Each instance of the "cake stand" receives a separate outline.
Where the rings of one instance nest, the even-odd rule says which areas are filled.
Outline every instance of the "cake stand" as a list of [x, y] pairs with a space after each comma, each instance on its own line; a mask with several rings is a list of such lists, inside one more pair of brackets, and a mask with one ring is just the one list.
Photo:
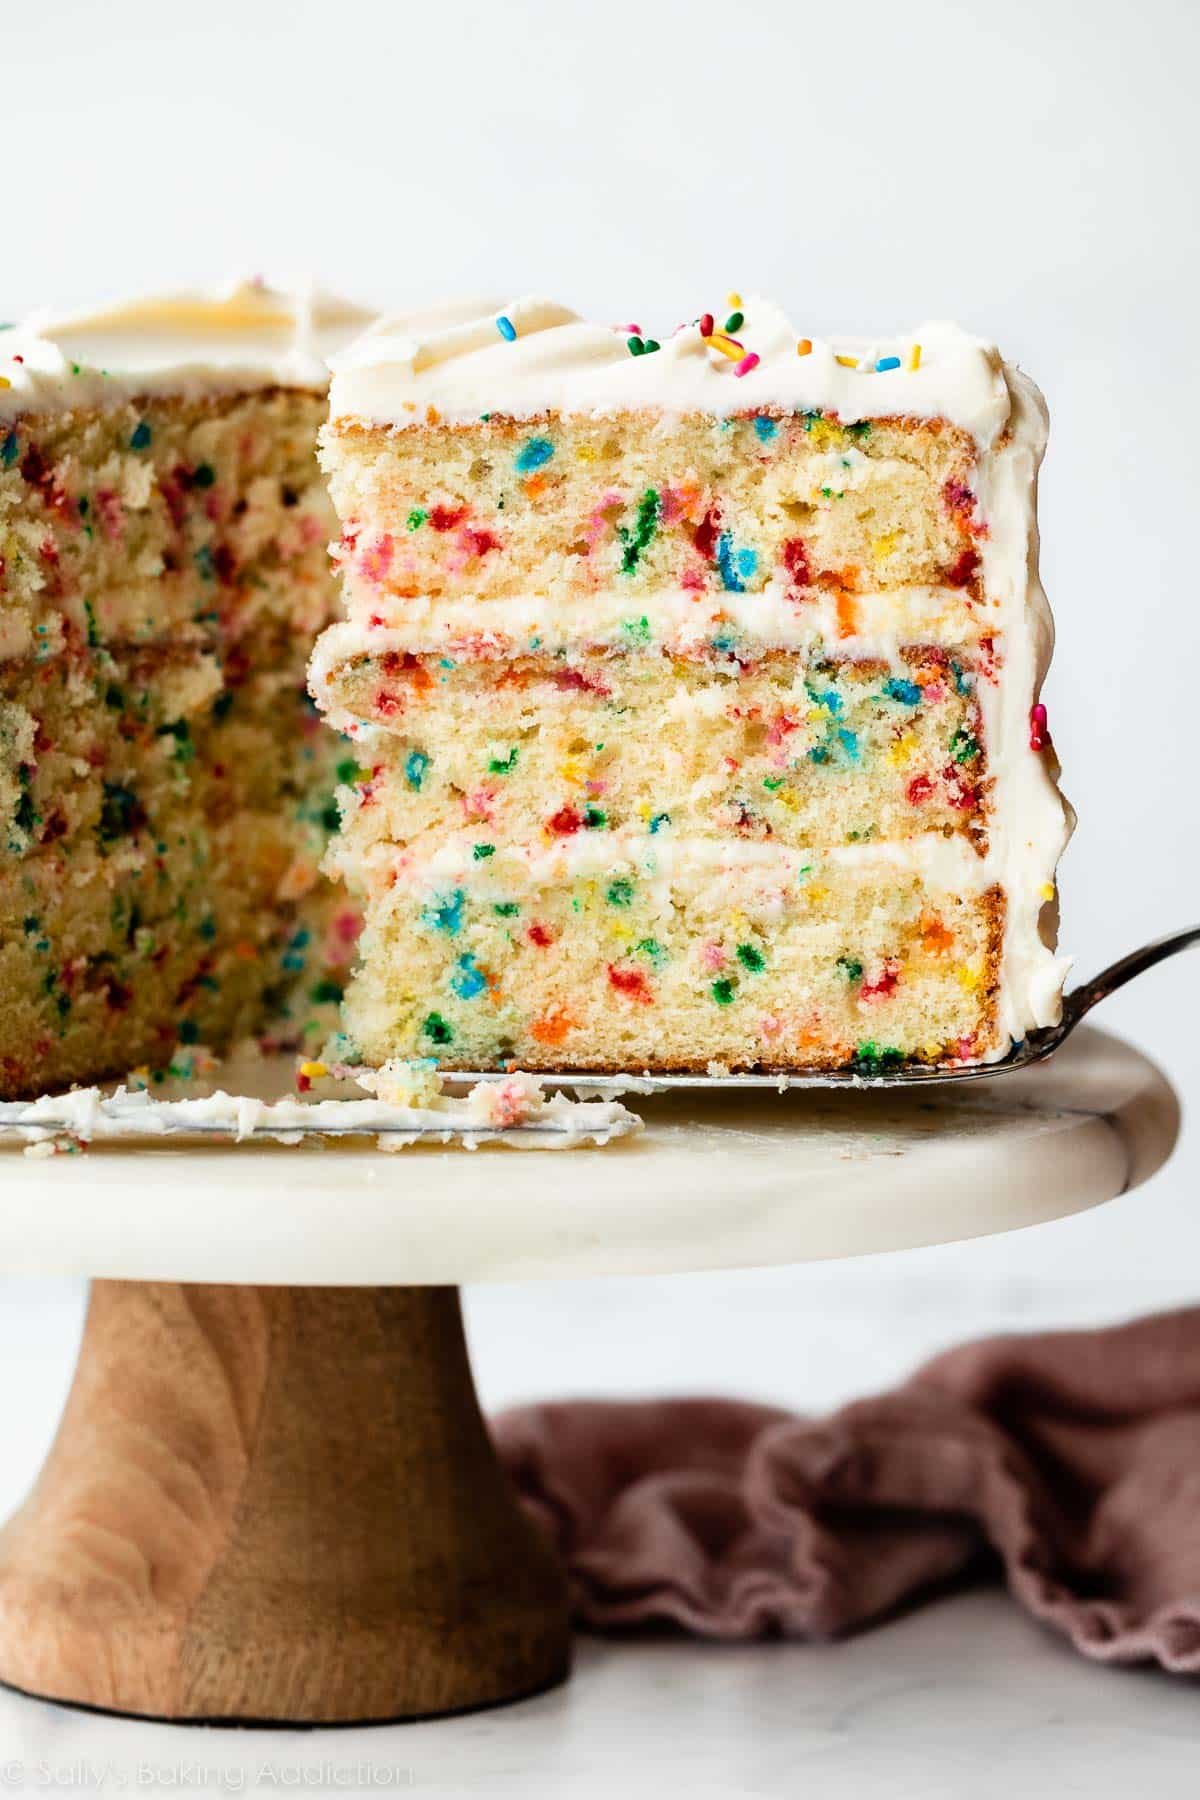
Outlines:
[[167, 1720], [310, 1724], [400, 1720], [479, 1707], [532, 1693], [564, 1678], [569, 1648], [566, 1589], [559, 1567], [520, 1512], [491, 1449], [472, 1385], [456, 1291], [458, 1282], [733, 1268], [890, 1250], [1028, 1226], [1106, 1201], [1146, 1180], [1170, 1154], [1179, 1121], [1170, 1084], [1140, 1053], [1107, 1034], [1083, 1029], [1051, 1063], [979, 1083], [913, 1093], [681, 1093], [635, 1101], [647, 1131], [603, 1148], [560, 1152], [420, 1148], [109, 1145], [49, 1161], [1, 1152], [0, 1264], [11, 1271], [84, 1273], [94, 1281], [77, 1369], [55, 1442], [29, 1498], [0, 1535], [0, 1681], [38, 1696]]

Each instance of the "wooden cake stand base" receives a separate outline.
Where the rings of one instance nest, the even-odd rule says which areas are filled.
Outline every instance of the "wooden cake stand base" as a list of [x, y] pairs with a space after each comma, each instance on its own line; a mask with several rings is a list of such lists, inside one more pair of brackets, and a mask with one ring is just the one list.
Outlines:
[[555, 1560], [523, 1516], [492, 1451], [474, 1393], [456, 1288], [269, 1288], [99, 1281], [93, 1285], [79, 1364], [57, 1437], [34, 1491], [0, 1536], [0, 1680], [32, 1694], [116, 1711], [186, 1721], [337, 1723], [415, 1718], [508, 1701], [561, 1681], [569, 1667], [566, 1585]]

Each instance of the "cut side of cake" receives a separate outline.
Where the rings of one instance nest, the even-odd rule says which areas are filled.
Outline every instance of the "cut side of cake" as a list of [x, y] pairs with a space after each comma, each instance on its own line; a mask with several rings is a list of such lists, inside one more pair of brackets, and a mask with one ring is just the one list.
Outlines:
[[362, 328], [370, 315], [338, 302], [298, 301], [252, 283], [218, 295], [148, 300], [72, 317], [36, 319], [0, 333], [0, 1096], [19, 1095], [164, 1061], [178, 1042], [221, 1046], [287, 1005], [299, 979], [299, 1014], [321, 984], [322, 932], [340, 930], [332, 897], [318, 893], [338, 749], [305, 694], [305, 661], [336, 600], [325, 549], [333, 521], [314, 446], [327, 406], [325, 352]]
[[315, 699], [356, 748], [328, 866], [366, 911], [359, 963], [345, 1002], [344, 1029], [366, 1062], [433, 1054], [445, 1067], [646, 1070], [877, 1068], [990, 1060], [1057, 1015], [1065, 966], [1055, 954], [1054, 871], [1069, 828], [1039, 697], [1052, 637], [1036, 570], [1035, 479], [1045, 440], [1045, 410], [1035, 387], [989, 347], [946, 325], [876, 344], [809, 341], [766, 301], [734, 299], [657, 344], [634, 329], [589, 325], [562, 307], [534, 299], [382, 323], [334, 360], [331, 413], [320, 447], [342, 533], [335, 549], [347, 617], [322, 635], [311, 669]]

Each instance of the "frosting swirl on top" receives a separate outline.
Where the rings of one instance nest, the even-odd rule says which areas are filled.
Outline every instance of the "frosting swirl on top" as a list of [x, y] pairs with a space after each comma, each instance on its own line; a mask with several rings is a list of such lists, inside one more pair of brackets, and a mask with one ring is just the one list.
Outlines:
[[374, 314], [350, 302], [301, 286], [289, 291], [256, 280], [236, 282], [220, 289], [134, 298], [71, 313], [38, 312], [0, 332], [0, 419], [21, 413], [108, 404], [138, 395], [176, 395], [189, 398], [251, 386], [284, 385], [324, 389], [328, 382], [328, 357], [369, 324]]
[[540, 298], [462, 303], [420, 314], [384, 318], [332, 359], [331, 411], [335, 418], [402, 425], [426, 422], [430, 409], [446, 423], [472, 423], [484, 412], [528, 419], [546, 413], [606, 413], [640, 409], [725, 415], [765, 409], [833, 412], [846, 422], [891, 416], [949, 419], [987, 449], [1001, 434], [1009, 419], [1011, 390], [997, 349], [949, 323], [929, 323], [889, 340], [802, 340], [782, 310], [766, 300], [747, 295], [736, 329], [724, 334], [708, 317], [682, 325], [659, 346], [627, 327], [589, 323], [561, 304]]

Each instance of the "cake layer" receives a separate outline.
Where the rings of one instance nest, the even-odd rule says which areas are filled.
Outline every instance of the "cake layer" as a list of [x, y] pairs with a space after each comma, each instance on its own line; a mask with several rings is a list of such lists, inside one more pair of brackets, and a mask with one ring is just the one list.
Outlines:
[[357, 750], [341, 764], [343, 829], [330, 865], [358, 886], [357, 860], [379, 842], [420, 842], [472, 827], [481, 860], [501, 845], [609, 832], [765, 840], [804, 847], [907, 838], [923, 833], [967, 836], [981, 852], [986, 846], [989, 776], [976, 681], [968, 663], [928, 646], [907, 648], [892, 662], [800, 657], [778, 650], [747, 664], [713, 653], [678, 659], [636, 649], [560, 659], [537, 656], [487, 662], [361, 651], [330, 670], [321, 689], [323, 704], [348, 723]]
[[344, 963], [353, 934], [333, 893], [319, 894], [319, 861], [332, 817], [330, 790], [338, 740], [320, 727], [300, 684], [299, 648], [290, 642], [252, 668], [228, 686], [213, 654], [183, 647], [132, 652], [78, 651], [41, 663], [0, 663], [0, 1093], [22, 1092], [158, 1060], [178, 1040], [216, 1044], [259, 1025], [264, 1007], [279, 1009], [299, 982], [291, 1023], [301, 1032], [308, 1006], [336, 998], [336, 978], [326, 975], [327, 951]]
[[332, 591], [325, 548], [335, 522], [312, 452], [325, 401], [321, 392], [277, 389], [204, 398], [132, 400], [105, 409], [59, 410], [0, 419], [0, 659], [54, 655], [67, 648], [175, 642], [228, 643], [263, 625], [286, 623], [310, 639], [330, 615]]
[[528, 1068], [701, 1069], [713, 1061], [733, 1068], [876, 1067], [984, 1056], [995, 1048], [1004, 902], [998, 889], [983, 887], [979, 861], [967, 846], [937, 842], [926, 850], [854, 849], [807, 855], [770, 845], [618, 840], [604, 845], [592, 839], [533, 852], [501, 848], [480, 863], [466, 839], [447, 841], [429, 859], [392, 855], [390, 887], [372, 904], [344, 1011], [346, 1028], [368, 1062], [432, 1054], [446, 1067], [491, 1067], [509, 1060]]
[[618, 586], [632, 598], [666, 588], [754, 594], [774, 580], [799, 599], [824, 588], [847, 592], [939, 584], [971, 589], [979, 568], [971, 439], [941, 421], [879, 420], [848, 424], [817, 414], [769, 409], [716, 418], [704, 414], [665, 418], [655, 413], [586, 418], [549, 414], [533, 423], [491, 416], [471, 426], [412, 424], [402, 433], [337, 418], [322, 433], [322, 458], [343, 529], [339, 553], [349, 607], [370, 613], [406, 597], [467, 595], [486, 600], [529, 592], [584, 601], [599, 588]]

